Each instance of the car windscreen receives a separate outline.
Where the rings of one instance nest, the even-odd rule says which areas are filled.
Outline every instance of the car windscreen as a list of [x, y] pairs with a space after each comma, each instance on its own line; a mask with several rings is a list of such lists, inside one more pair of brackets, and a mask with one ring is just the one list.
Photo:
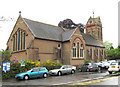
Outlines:
[[26, 72], [31, 72], [32, 70], [33, 69], [29, 70]]

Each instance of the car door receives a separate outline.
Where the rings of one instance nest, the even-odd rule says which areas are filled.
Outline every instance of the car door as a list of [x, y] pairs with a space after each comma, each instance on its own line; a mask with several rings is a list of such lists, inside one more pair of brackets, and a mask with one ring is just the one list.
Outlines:
[[61, 69], [62, 74], [68, 73], [67, 72], [67, 68], [69, 68], [65, 65], [66, 66], [62, 66]]
[[98, 69], [97, 65], [93, 63], [92, 66], [93, 66], [93, 70], [97, 70]]
[[35, 77], [39, 77], [39, 68], [35, 68], [31, 71], [30, 76], [31, 78]]
[[67, 73], [71, 73], [72, 69], [72, 66], [70, 65], [68, 65]]
[[84, 64], [81, 69], [82, 71], [86, 71], [88, 67], [89, 64]]
[[43, 68], [39, 68], [39, 75], [37, 76], [42, 77], [43, 77], [44, 72], [45, 74], [45, 69]]

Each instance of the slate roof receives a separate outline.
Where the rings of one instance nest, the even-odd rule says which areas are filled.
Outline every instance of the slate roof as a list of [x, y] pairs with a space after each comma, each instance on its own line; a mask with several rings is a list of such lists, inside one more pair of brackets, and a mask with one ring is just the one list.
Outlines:
[[49, 25], [50, 24], [46, 24], [39, 22], [34, 21], [24, 18], [24, 20], [26, 24], [29, 28], [34, 36], [34, 37], [42, 39], [46, 39], [58, 41], [61, 41], [62, 37], [61, 36], [62, 31], [63, 33], [63, 29], [58, 28], [60, 27]]
[[76, 29], [67, 30], [69, 29], [65, 30], [62, 34], [62, 39], [63, 43], [65, 41], [71, 40], [70, 39], [74, 33]]
[[83, 33], [81, 33], [85, 41], [86, 45], [87, 45], [95, 46], [104, 47], [100, 42], [91, 36]]
[[[35, 38], [44, 39], [57, 41], [66, 42], [64, 41], [69, 41], [76, 30], [77, 29], [69, 29], [71, 30], [61, 28], [59, 27], [47, 24], [35, 21], [24, 18], [23, 19], [23, 20], [26, 24], [34, 36]], [[96, 46], [103, 47], [104, 47], [102, 44], [91, 36], [83, 33], [81, 33], [85, 41], [86, 45]]]

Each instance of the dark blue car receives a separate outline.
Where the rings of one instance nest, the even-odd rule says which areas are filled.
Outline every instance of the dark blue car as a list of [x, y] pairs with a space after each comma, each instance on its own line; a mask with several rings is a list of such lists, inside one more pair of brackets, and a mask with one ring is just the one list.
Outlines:
[[48, 75], [48, 70], [44, 67], [36, 67], [34, 68], [33, 68], [30, 70], [26, 72], [20, 73], [15, 76], [16, 79], [23, 79], [27, 80], [31, 78], [44, 77], [45, 79]]

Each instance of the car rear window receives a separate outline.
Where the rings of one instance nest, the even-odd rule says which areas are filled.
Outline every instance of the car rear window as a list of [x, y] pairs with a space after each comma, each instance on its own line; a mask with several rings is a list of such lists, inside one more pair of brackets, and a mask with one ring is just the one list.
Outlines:
[[56, 69], [59, 69], [63, 66], [57, 66]]
[[84, 65], [88, 65], [90, 64], [86, 64]]
[[118, 63], [116, 62], [112, 62], [111, 65], [116, 65]]
[[118, 65], [120, 65], [120, 62], [118, 62]]
[[68, 68], [72, 68], [72, 66], [70, 65], [68, 65]]
[[45, 68], [41, 68], [38, 70], [42, 71], [46, 69]]

